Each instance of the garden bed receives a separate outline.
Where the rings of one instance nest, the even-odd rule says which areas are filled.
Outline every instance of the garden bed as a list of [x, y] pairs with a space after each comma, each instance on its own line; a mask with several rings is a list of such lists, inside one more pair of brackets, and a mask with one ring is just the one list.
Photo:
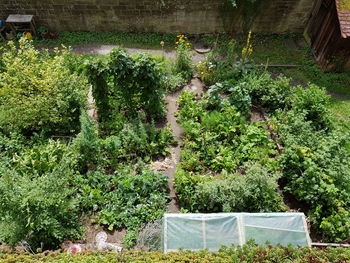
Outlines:
[[[313, 84], [301, 87], [293, 85], [292, 80], [283, 76], [273, 76], [251, 61], [252, 49], [249, 39], [243, 50], [234, 42], [226, 43], [213, 49], [205, 60], [194, 68], [190, 54], [191, 44], [184, 35], [179, 35], [176, 48], [177, 55], [174, 62], [163, 57], [144, 54], [131, 55], [118, 47], [106, 56], [94, 57], [72, 55], [68, 51], [38, 52], [28, 41], [21, 39], [19, 48], [13, 45], [0, 55], [0, 151], [0, 209], [3, 213], [0, 218], [0, 241], [13, 246], [24, 240], [34, 249], [41, 247], [45, 249], [56, 248], [64, 239], [84, 240], [83, 218], [108, 230], [127, 230], [123, 245], [132, 248], [139, 230], [147, 223], [161, 218], [165, 211], [180, 212], [275, 212], [293, 210], [304, 211], [310, 220], [312, 233], [318, 240], [338, 242], [349, 237], [350, 169], [349, 134], [329, 110], [330, 98], [323, 89]], [[86, 113], [89, 107], [86, 99], [91, 90], [98, 113], [93, 120]], [[191, 80], [194, 73], [200, 77]], [[205, 90], [202, 81], [208, 86]]]

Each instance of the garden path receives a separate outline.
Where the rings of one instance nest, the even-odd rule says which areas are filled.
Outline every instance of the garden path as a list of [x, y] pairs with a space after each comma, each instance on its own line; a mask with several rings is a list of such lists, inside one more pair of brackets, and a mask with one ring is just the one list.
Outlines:
[[[180, 155], [182, 144], [182, 140], [183, 130], [177, 122], [176, 114], [178, 111], [178, 100], [182, 90], [181, 89], [171, 94], [167, 95], [166, 99], [167, 107], [166, 124], [170, 126], [175, 139], [178, 145], [171, 147], [171, 155], [164, 160], [155, 162], [152, 165], [152, 169], [160, 171], [163, 171], [166, 176], [167, 174], [171, 200], [168, 206], [168, 213], [176, 213], [180, 212], [178, 202], [177, 204], [176, 194], [173, 181], [177, 165], [180, 160]], [[205, 86], [198, 78], [193, 78], [188, 85], [183, 88], [183, 90], [190, 90], [194, 92], [197, 96], [202, 96]]]
[[[114, 48], [119, 46], [117, 45], [106, 45], [89, 44], [89, 45], [72, 46], [72, 52], [78, 54], [86, 54], [105, 55], [109, 54], [112, 50]], [[164, 55], [166, 58], [171, 59], [175, 59], [176, 57], [176, 52], [175, 50], [171, 51], [151, 49], [142, 49], [136, 48], [122, 47], [126, 49], [127, 49], [129, 53], [134, 54], [140, 53], [142, 52], [149, 53], [157, 55]], [[193, 52], [193, 61], [194, 63], [198, 63], [200, 61], [204, 60], [204, 55], [196, 52]]]
[[[168, 206], [168, 212], [173, 213], [179, 212], [179, 207], [177, 203], [173, 180], [175, 175], [176, 167], [180, 160], [180, 156], [183, 132], [176, 119], [176, 113], [178, 110], [178, 106], [177, 102], [181, 92], [180, 90], [166, 96], [167, 110], [166, 120], [171, 129], [177, 144], [176, 146], [172, 146], [170, 156], [161, 161], [154, 162], [152, 165], [153, 170], [163, 171], [168, 178], [168, 183], [170, 191], [170, 196], [171, 200]], [[78, 54], [88, 54], [105, 55], [109, 54], [116, 45], [85, 45], [83, 46], [79, 46], [73, 47], [72, 52]], [[176, 51], [168, 51], [147, 49], [129, 48], [126, 47], [129, 53], [134, 54], [144, 52], [159, 55], [163, 55], [167, 58], [172, 59], [176, 59]], [[189, 85], [185, 86], [184, 89], [193, 91], [197, 96], [201, 96], [205, 85], [197, 78], [193, 78]], [[196, 63], [204, 59], [204, 55], [193, 52], [193, 62]], [[88, 113], [91, 118], [96, 117], [96, 113], [91, 109]], [[89, 104], [93, 105], [93, 101], [90, 90], [88, 98], [89, 98]]]

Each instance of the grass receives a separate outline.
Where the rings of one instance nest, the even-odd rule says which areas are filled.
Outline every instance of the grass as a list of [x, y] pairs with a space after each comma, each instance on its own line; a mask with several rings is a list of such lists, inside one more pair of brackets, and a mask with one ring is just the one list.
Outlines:
[[258, 63], [266, 64], [267, 60], [269, 64], [299, 65], [301, 67], [293, 68], [271, 68], [272, 71], [282, 73], [292, 78], [296, 83], [305, 84], [311, 82], [325, 88], [329, 91], [350, 98], [350, 72], [340, 73], [325, 73], [320, 70], [314, 59], [310, 48], [306, 46], [297, 48], [296, 50], [289, 50], [286, 43], [287, 39], [298, 41], [302, 41], [302, 36], [294, 35], [284, 35], [280, 36], [272, 35], [269, 36], [256, 36], [254, 40], [254, 48], [253, 59]]
[[350, 127], [350, 100], [345, 100], [333, 99], [330, 108], [332, 113], [341, 126], [348, 130]]
[[341, 125], [347, 128], [350, 127], [350, 72], [336, 73], [325, 73], [320, 70], [315, 61], [310, 48], [306, 46], [297, 48], [297, 50], [292, 50], [288, 49], [286, 42], [289, 39], [299, 42], [303, 39], [302, 36], [294, 35], [271, 35], [267, 36], [259, 35], [254, 37], [254, 49], [253, 58], [256, 63], [267, 64], [300, 65], [300, 67], [294, 68], [270, 68], [270, 71], [274, 73], [281, 73], [291, 78], [295, 84], [304, 85], [308, 83], [314, 83], [321, 87], [324, 87], [333, 97], [330, 107], [332, 112]]
[[[148, 33], [139, 33], [117, 32], [60, 32], [57, 39], [43, 39], [34, 41], [35, 45], [39, 47], [45, 46], [46, 47], [53, 47], [61, 45], [70, 46], [93, 44], [111, 44], [120, 45], [128, 47], [139, 48], [158, 49], [162, 48], [160, 43], [164, 41], [164, 47], [167, 51], [175, 48], [175, 43], [177, 40], [177, 34]], [[200, 37], [206, 42], [213, 43], [218, 40], [228, 39], [224, 36], [205, 35]], [[192, 35], [188, 35], [191, 41], [195, 41], [199, 38]]]
[[161, 49], [161, 42], [163, 41], [165, 45], [163, 46], [166, 48], [172, 48], [176, 40], [176, 34], [145, 33], [112, 32], [60, 32], [57, 39], [47, 39], [35, 40], [34, 42], [36, 46], [57, 46], [62, 44], [67, 46], [71, 46], [91, 44], [112, 44], [128, 46], [129, 47], [142, 48]]

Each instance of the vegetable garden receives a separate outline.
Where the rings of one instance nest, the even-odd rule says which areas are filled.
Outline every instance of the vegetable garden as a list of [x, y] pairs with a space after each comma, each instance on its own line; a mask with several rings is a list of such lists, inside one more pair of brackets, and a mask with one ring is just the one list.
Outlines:
[[[305, 87], [291, 85], [291, 79], [281, 75], [273, 77], [266, 69], [256, 67], [251, 59], [252, 47], [249, 36], [243, 51], [233, 41], [217, 46], [208, 55], [205, 61], [193, 66], [191, 55], [191, 43], [182, 35], [177, 38], [177, 59], [173, 61], [147, 54], [129, 55], [126, 50], [116, 48], [107, 56], [79, 56], [71, 54], [68, 49], [38, 52], [29, 40], [21, 39], [18, 44], [10, 43], [0, 55], [0, 209], [0, 242], [12, 246], [25, 243], [34, 249], [55, 249], [63, 240], [78, 240], [84, 238], [83, 217], [110, 230], [127, 229], [123, 246], [132, 247], [138, 232], [146, 224], [162, 217], [170, 201], [168, 176], [151, 168], [152, 163], [170, 156], [172, 147], [181, 144], [180, 161], [177, 165], [174, 182], [180, 212], [279, 212], [293, 210], [304, 211], [310, 221], [312, 237], [319, 241], [339, 242], [350, 237], [350, 155], [349, 132], [337, 123], [329, 109], [330, 99], [325, 90], [311, 83]], [[196, 74], [208, 87], [202, 96], [185, 88], [179, 94], [177, 120], [183, 131], [183, 141], [176, 141], [165, 119], [167, 94], [180, 91]], [[87, 99], [90, 88], [98, 111], [97, 119], [89, 116]], [[223, 251], [218, 262], [233, 255]], [[239, 258], [238, 252], [229, 251]]]

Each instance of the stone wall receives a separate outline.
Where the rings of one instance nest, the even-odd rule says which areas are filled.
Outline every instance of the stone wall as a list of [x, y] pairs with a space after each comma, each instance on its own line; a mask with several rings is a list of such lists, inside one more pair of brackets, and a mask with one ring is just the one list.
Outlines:
[[141, 32], [177, 32], [192, 33], [241, 32], [244, 26], [248, 26], [256, 32], [273, 33], [293, 33], [302, 32], [309, 15], [313, 1], [309, 0], [262, 0], [259, 11], [254, 14], [254, 22], [247, 24], [245, 16], [246, 10], [242, 7], [234, 9], [229, 5], [228, 0], [0, 0], [0, 18], [4, 19], [10, 14], [34, 14], [37, 25], [47, 25], [51, 29], [57, 31], [118, 31]]

